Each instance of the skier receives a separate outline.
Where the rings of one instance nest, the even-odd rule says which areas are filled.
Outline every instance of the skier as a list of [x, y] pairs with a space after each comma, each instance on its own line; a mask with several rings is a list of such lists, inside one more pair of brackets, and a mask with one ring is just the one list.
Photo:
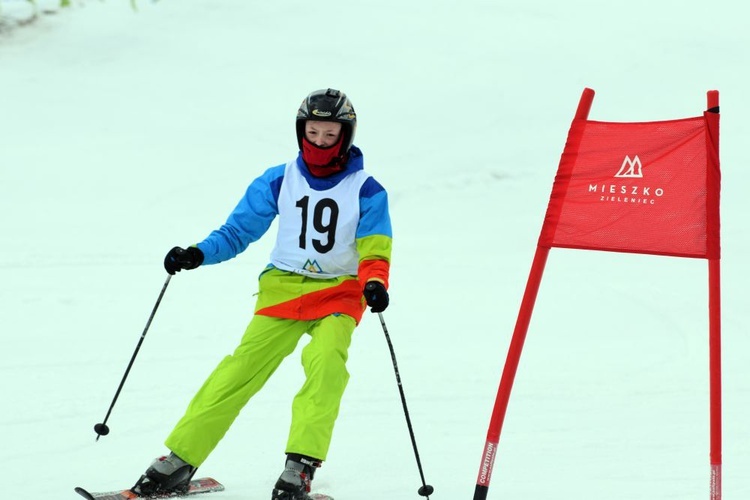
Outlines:
[[255, 313], [234, 353], [222, 360], [192, 400], [184, 414], [164, 443], [171, 453], [154, 461], [132, 489], [141, 496], [170, 492], [184, 492], [197, 468], [205, 461], [250, 398], [260, 390], [285, 357], [293, 352], [305, 332], [312, 337], [301, 353], [306, 379], [293, 401], [291, 426], [286, 447], [285, 467], [273, 489], [272, 500], [307, 500], [314, 473], [326, 458], [340, 404], [349, 376], [346, 365], [351, 337], [367, 306], [374, 312], [383, 312], [389, 304], [388, 285], [392, 239], [387, 193], [378, 182], [364, 171], [362, 150], [353, 145], [356, 127], [356, 113], [345, 93], [330, 88], [312, 92], [303, 100], [296, 117], [296, 133], [300, 152], [295, 160], [269, 169], [253, 181], [225, 224], [198, 244], [186, 248], [174, 247], [167, 253], [163, 265], [169, 274], [231, 259], [261, 237], [278, 214], [279, 220], [277, 238], [268, 266], [261, 272]]

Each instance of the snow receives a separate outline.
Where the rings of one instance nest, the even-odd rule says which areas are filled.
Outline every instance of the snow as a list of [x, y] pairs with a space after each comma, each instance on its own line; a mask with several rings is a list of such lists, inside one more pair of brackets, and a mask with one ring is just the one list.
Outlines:
[[[747, 124], [748, 32], [740, 1], [565, 1], [494, 2], [486, 0], [274, 2], [187, 0], [129, 5], [128, 1], [84, 2], [0, 33], [0, 313], [1, 469], [8, 481], [24, 486], [14, 499], [73, 498], [76, 484], [95, 490], [131, 485], [153, 458], [166, 451], [162, 443], [195, 391], [222, 357], [233, 349], [252, 314], [257, 274], [267, 261], [274, 231], [233, 261], [178, 274], [171, 282], [110, 419], [111, 434], [95, 442], [94, 424], [102, 421], [166, 277], [160, 262], [169, 247], [194, 243], [223, 222], [253, 177], [297, 154], [292, 121], [299, 102], [311, 90], [331, 86], [347, 91], [359, 113], [357, 143], [364, 151], [368, 170], [389, 189], [395, 234], [390, 308], [384, 314], [394, 345], [427, 482], [435, 487], [434, 500], [472, 497], [494, 399], [560, 155], [582, 89], [597, 90], [590, 118], [612, 121], [641, 121], [696, 116], [704, 110], [706, 90], [719, 89], [722, 109], [722, 233], [724, 496], [728, 499], [750, 498], [750, 389], [746, 295], [748, 231], [743, 228], [748, 180]], [[509, 405], [489, 493], [489, 499], [705, 499], [709, 492], [707, 263], [703, 260], [552, 249]], [[315, 487], [338, 498], [418, 498], [419, 478], [385, 338], [376, 316], [368, 314], [356, 332], [349, 363], [351, 377], [327, 462], [316, 477]], [[225, 482], [224, 500], [266, 498], [282, 467], [291, 400], [303, 378], [296, 351], [248, 406], [199, 472]], [[26, 2], [1, 1], [4, 15], [20, 13]]]

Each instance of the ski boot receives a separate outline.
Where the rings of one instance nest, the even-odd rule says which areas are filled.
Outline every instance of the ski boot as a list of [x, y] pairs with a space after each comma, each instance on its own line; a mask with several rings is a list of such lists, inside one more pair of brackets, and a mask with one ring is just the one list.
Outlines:
[[288, 454], [286, 462], [285, 469], [277, 481], [273, 490], [272, 496], [272, 500], [310, 500], [309, 492], [315, 469], [322, 465], [321, 461], [303, 455], [295, 454]]
[[189, 483], [197, 469], [184, 461], [172, 452], [169, 456], [163, 456], [155, 460], [152, 464], [130, 490], [137, 495], [143, 497], [147, 497], [159, 494], [175, 493], [176, 494], [185, 494], [189, 488]]

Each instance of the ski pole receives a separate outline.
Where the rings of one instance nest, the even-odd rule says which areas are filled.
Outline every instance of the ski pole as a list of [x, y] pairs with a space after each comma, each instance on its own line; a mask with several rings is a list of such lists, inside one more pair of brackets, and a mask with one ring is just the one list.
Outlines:
[[171, 274], [168, 274], [157, 300], [150, 315], [133, 354], [127, 367], [123, 377], [117, 389], [103, 422], [95, 424], [94, 429], [97, 434], [96, 441], [102, 436], [109, 434], [110, 430], [106, 423], [118, 398], [131, 369], [142, 344], [166, 290], [172, 276]]
[[418, 494], [428, 498], [433, 493], [434, 489], [431, 485], [426, 484], [414, 433], [408, 410], [401, 379], [399, 373], [395, 352], [385, 323], [383, 314], [379, 312], [378, 314], [382, 327], [391, 355], [394, 370], [408, 428], [420, 476], [423, 485], [418, 489]]

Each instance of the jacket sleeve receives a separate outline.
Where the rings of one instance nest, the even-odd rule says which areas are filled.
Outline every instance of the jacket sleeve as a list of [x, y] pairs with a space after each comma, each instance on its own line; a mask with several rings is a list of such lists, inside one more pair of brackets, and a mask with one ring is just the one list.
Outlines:
[[360, 219], [356, 236], [356, 244], [359, 255], [359, 261], [358, 278], [362, 286], [372, 280], [380, 281], [388, 288], [392, 245], [392, 230], [389, 212], [387, 192], [374, 178], [370, 177], [365, 182], [360, 191]]
[[245, 194], [228, 218], [224, 225], [210, 233], [208, 237], [196, 245], [204, 254], [204, 265], [217, 263], [229, 260], [245, 250], [249, 244], [261, 238], [267, 231], [278, 212], [278, 196], [286, 165], [280, 165], [269, 169], [262, 175], [253, 181], [247, 189]]

